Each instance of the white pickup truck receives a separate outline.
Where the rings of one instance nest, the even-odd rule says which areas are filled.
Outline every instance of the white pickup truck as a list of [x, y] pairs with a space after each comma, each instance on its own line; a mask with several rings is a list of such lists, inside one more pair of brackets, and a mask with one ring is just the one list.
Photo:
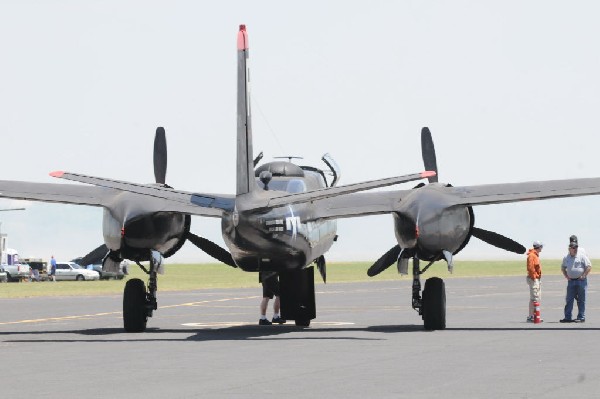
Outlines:
[[30, 275], [30, 266], [27, 264], [16, 263], [11, 265], [5, 264], [0, 264], [0, 269], [3, 269], [7, 274], [7, 282], [14, 281], [24, 279], [29, 279]]

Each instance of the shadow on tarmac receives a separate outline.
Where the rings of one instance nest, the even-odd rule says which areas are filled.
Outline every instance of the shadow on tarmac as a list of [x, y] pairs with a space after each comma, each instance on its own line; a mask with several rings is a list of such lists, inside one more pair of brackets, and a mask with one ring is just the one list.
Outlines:
[[[105, 328], [82, 330], [36, 331], [0, 332], [0, 336], [5, 338], [32, 335], [46, 335], [51, 336], [72, 334], [89, 337], [92, 339], [3, 339], [0, 342], [24, 343], [97, 342], [135, 342], [158, 341], [168, 342], [185, 341], [197, 342], [208, 341], [239, 341], [259, 339], [312, 340], [342, 340], [373, 341], [383, 340], [386, 338], [354, 337], [343, 336], [338, 334], [350, 332], [359, 333], [444, 333], [440, 331], [425, 331], [422, 325], [390, 325], [359, 327], [322, 327], [304, 328], [291, 325], [266, 326], [248, 325], [218, 328], [190, 329], [171, 329], [149, 328], [144, 333], [127, 333], [121, 328]], [[445, 328], [450, 332], [507, 331], [534, 331], [538, 333], [542, 331], [600, 331], [600, 328], [545, 327], [540, 329], [528, 327], [488, 327]], [[293, 332], [303, 332], [303, 336], [282, 336]], [[334, 336], [310, 336], [318, 333], [334, 333]], [[176, 336], [159, 338], [162, 334], [173, 334]]]

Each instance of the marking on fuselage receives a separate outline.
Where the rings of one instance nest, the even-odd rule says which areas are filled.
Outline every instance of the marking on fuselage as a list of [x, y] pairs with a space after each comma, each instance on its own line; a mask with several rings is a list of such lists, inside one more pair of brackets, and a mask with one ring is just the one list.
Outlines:
[[286, 218], [286, 229], [292, 231], [292, 239], [296, 239], [299, 225], [300, 226], [301, 222], [300, 217], [294, 215], [293, 209], [291, 205], [289, 205], [289, 208], [291, 216], [287, 217]]

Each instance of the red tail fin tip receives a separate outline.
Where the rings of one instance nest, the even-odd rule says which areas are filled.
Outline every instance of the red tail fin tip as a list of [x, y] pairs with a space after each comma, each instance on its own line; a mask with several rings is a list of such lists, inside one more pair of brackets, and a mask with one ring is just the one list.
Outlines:
[[244, 50], [248, 49], [248, 39], [246, 30], [246, 26], [242, 24], [243, 25], [240, 25], [238, 34], [237, 43], [238, 50]]

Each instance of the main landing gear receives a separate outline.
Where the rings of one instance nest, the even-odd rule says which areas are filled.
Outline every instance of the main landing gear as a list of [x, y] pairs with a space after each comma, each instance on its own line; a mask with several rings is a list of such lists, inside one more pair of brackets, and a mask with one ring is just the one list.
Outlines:
[[162, 271], [162, 255], [156, 251], [152, 251], [149, 270], [147, 270], [138, 262], [136, 262], [140, 268], [149, 275], [148, 285], [147, 289], [142, 279], [132, 279], [128, 281], [125, 286], [123, 300], [123, 316], [124, 328], [126, 332], [143, 332], [146, 328], [148, 318], [153, 316], [153, 310], [157, 310], [157, 301], [156, 297], [157, 285], [157, 273]]
[[288, 320], [294, 320], [296, 326], [303, 327], [308, 327], [312, 319], [316, 318], [316, 311], [314, 281], [314, 269], [312, 266], [305, 269], [282, 272], [279, 273], [280, 283], [280, 290], [281, 318]]
[[414, 256], [413, 262], [412, 307], [421, 315], [424, 322], [424, 328], [427, 330], [441, 330], [446, 328], [446, 306], [445, 285], [442, 279], [437, 277], [433, 277], [426, 280], [422, 298], [420, 294], [421, 289], [420, 276], [433, 262], [428, 265], [422, 270], [420, 270], [419, 259]]

